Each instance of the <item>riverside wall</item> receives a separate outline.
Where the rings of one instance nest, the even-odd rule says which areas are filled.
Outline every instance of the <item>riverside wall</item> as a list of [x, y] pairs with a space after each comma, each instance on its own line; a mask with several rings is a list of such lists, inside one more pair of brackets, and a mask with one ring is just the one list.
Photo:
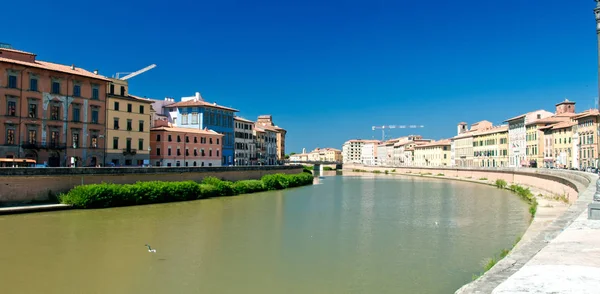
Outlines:
[[213, 176], [224, 180], [235, 181], [239, 180], [260, 179], [263, 175], [279, 173], [293, 174], [302, 172], [303, 166], [295, 165], [291, 166], [251, 166], [229, 167], [162, 167], [140, 168], [0, 168], [0, 205], [7, 205], [37, 201], [47, 201], [54, 195], [66, 192], [78, 185], [103, 183], [130, 184], [140, 181], [201, 181], [204, 177]]
[[[549, 292], [540, 290], [539, 285], [544, 284], [543, 280], [535, 286], [514, 285], [507, 282], [522, 271], [525, 265], [542, 253], [558, 236], [562, 236], [564, 231], [569, 229], [575, 224], [576, 219], [585, 216], [587, 206], [592, 200], [598, 175], [584, 172], [554, 169], [512, 168], [495, 168], [489, 169], [475, 168], [393, 167], [368, 167], [360, 165], [345, 165], [343, 170], [350, 171], [355, 169], [362, 170], [387, 172], [396, 175], [425, 175], [433, 177], [443, 174], [443, 179], [476, 181], [481, 183], [492, 184], [497, 179], [504, 179], [509, 185], [513, 183], [532, 187], [556, 195], [567, 195], [570, 205], [567, 210], [552, 220], [544, 221], [541, 227], [535, 229], [529, 228], [525, 234], [529, 234], [531, 237], [521, 241], [511, 250], [509, 254], [488, 271], [476, 280], [463, 286], [455, 292], [455, 294], [484, 293], [559, 293], [554, 291]], [[556, 255], [544, 257], [551, 262], [557, 262], [568, 257]], [[502, 291], [500, 284], [507, 288], [511, 287], [520, 291]], [[573, 279], [572, 283], [577, 284], [579, 280]], [[585, 250], [593, 250], [592, 246]], [[582, 260], [578, 255], [575, 259]], [[533, 271], [534, 275], [540, 273]], [[569, 289], [566, 285], [563, 289]], [[572, 255], [577, 255], [575, 251]]]

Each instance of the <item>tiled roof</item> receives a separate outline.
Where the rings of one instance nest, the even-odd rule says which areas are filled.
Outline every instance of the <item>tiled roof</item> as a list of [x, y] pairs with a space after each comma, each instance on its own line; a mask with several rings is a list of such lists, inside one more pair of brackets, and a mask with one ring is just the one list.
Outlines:
[[177, 102], [173, 104], [170, 104], [164, 107], [170, 108], [173, 107], [212, 107], [235, 112], [239, 112], [239, 110], [219, 105], [215, 103], [209, 103], [205, 101], [197, 100], [189, 100], [187, 101]]
[[451, 140], [449, 139], [443, 139], [441, 140], [432, 142], [421, 145], [418, 145], [414, 147], [416, 148], [424, 148], [429, 147], [440, 146], [451, 145]]
[[477, 131], [475, 135], [473, 136], [480, 136], [490, 134], [503, 132], [507, 132], [508, 130], [508, 126], [506, 125], [503, 125], [499, 126], [495, 126], [491, 128], [488, 128]]
[[475, 133], [475, 131], [474, 131], [471, 130], [467, 131], [458, 135], [455, 136], [451, 139], [459, 139], [463, 138], [472, 137]]
[[566, 122], [562, 122], [552, 125], [552, 129], [559, 129], [571, 127], [575, 125], [577, 125], [577, 123], [572, 121], [564, 121]]
[[7, 51], [12, 52], [25, 54], [30, 55], [36, 56], [36, 54], [24, 51], [14, 49], [10, 48], [1, 48], [2, 51]]
[[238, 116], [234, 116], [234, 120], [240, 121], [248, 123], [255, 123], [252, 121]]
[[141, 102], [154, 103], [154, 100], [133, 95], [129, 94], [131, 95], [128, 95], [128, 97], [133, 99], [141, 101]]
[[216, 131], [206, 129], [204, 130], [189, 128], [169, 127], [157, 127], [149, 129], [152, 131], [165, 131], [183, 133], [194, 133], [199, 134], [222, 135], [222, 134], [215, 132]]
[[550, 124], [564, 121], [570, 119], [570, 117], [564, 116], [553, 116], [549, 117], [537, 120], [532, 122], [529, 122], [525, 125], [544, 124]]
[[527, 115], [525, 114], [524, 114], [517, 116], [506, 120], [503, 122], [507, 122], [523, 118]]
[[583, 118], [585, 117], [597, 115], [599, 114], [599, 111], [596, 109], [590, 109], [578, 114], [572, 118], [575, 119]]
[[[9, 63], [35, 68], [64, 73], [71, 74], [105, 81], [109, 81], [109, 79], [101, 75], [97, 75], [84, 69], [77, 67], [75, 69], [71, 69], [71, 66], [63, 65], [49, 62], [41, 61], [37, 60], [33, 62], [29, 62], [7, 58], [0, 57], [0, 62], [4, 62]], [[7, 50], [6, 48], [1, 50]]]

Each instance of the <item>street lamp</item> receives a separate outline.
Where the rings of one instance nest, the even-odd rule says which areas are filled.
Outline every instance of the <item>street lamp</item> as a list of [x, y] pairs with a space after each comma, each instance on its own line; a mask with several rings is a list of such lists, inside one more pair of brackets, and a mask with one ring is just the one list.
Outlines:
[[598, 107], [600, 107], [600, 0], [594, 0], [597, 4], [596, 8], [594, 8], [594, 12], [596, 21], [596, 28], [598, 47], [598, 91], [599, 95], [598, 99], [599, 99]]

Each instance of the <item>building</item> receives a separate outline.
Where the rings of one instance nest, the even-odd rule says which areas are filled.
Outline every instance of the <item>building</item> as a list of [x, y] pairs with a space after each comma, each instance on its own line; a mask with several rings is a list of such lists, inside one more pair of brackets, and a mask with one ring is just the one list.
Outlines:
[[[473, 137], [476, 132], [480, 130], [490, 128], [492, 127], [492, 123], [484, 120], [476, 123], [472, 124], [470, 129], [467, 128], [467, 123], [463, 122], [459, 123], [457, 127], [457, 135], [450, 140], [454, 142], [454, 166], [463, 167], [470, 167], [475, 166], [474, 159], [474, 149]], [[452, 160], [450, 160], [450, 165], [452, 165]], [[452, 153], [450, 153], [450, 157], [452, 158]], [[449, 145], [452, 146], [452, 143]]]
[[266, 129], [261, 126], [255, 124], [253, 133], [256, 139], [255, 142], [256, 146], [257, 162], [258, 165], [273, 165], [277, 164], [277, 143], [276, 145], [277, 131], [270, 129]]
[[[363, 162], [363, 158], [362, 153], [364, 143], [380, 142], [377, 140], [367, 140], [356, 139], [347, 141], [343, 144], [342, 151], [343, 164], [360, 164]], [[371, 155], [372, 157], [372, 152]]]
[[165, 114], [165, 106], [172, 104], [176, 103], [175, 102], [173, 98], [166, 97], [164, 100], [152, 100], [151, 110], [150, 115], [151, 113], [151, 128], [155, 127], [154, 126], [154, 122], [157, 121], [169, 121], [169, 116]]
[[572, 138], [573, 138], [573, 131], [577, 124], [575, 121], [564, 121], [550, 126], [552, 134], [552, 139], [546, 150], [551, 157], [554, 156], [553, 161], [549, 161], [549, 165], [555, 167], [569, 169], [578, 167], [578, 166], [574, 157], [576, 154]]
[[505, 121], [508, 125], [509, 131], [508, 130], [509, 142], [509, 167], [516, 167], [529, 166], [530, 164], [527, 157], [527, 137], [526, 124], [555, 115], [553, 113], [543, 110], [539, 110], [520, 115], [509, 119]]
[[387, 142], [382, 142], [377, 145], [376, 146], [376, 153], [375, 151], [376, 157], [376, 165], [381, 166], [386, 166], [386, 162], [388, 157], [387, 150]]
[[577, 129], [578, 144], [577, 148], [579, 153], [578, 158], [579, 168], [584, 169], [590, 167], [598, 167], [598, 160], [600, 156], [599, 153], [598, 143], [599, 112], [595, 109], [591, 109], [572, 117], [577, 123], [576, 127]]
[[309, 153], [295, 154], [290, 156], [290, 161], [293, 162], [303, 161], [326, 162], [342, 162], [342, 153], [339, 149], [331, 148], [317, 148]]
[[433, 167], [450, 166], [450, 150], [451, 140], [449, 139], [442, 140], [414, 146], [414, 166], [429, 166]]
[[173, 126], [183, 128], [190, 128], [200, 130], [209, 129], [217, 132], [223, 134], [223, 140], [221, 158], [221, 165], [228, 166], [234, 164], [234, 123], [233, 118], [235, 113], [240, 111], [235, 109], [208, 102], [203, 99], [199, 92], [196, 92], [195, 96], [189, 97], [182, 97], [180, 102], [164, 104], [162, 113], [168, 116], [168, 120]]
[[308, 159], [309, 154], [307, 153], [302, 153], [300, 154], [296, 154], [290, 155], [289, 160], [289, 161], [293, 163], [294, 162], [305, 162], [309, 161], [309, 157]]
[[254, 126], [254, 122], [240, 117], [235, 116], [234, 119], [235, 152], [234, 158], [235, 158], [235, 166], [244, 165], [253, 165], [257, 164], [256, 150], [256, 146], [253, 132]]
[[358, 163], [362, 163], [364, 165], [369, 166], [373, 166], [378, 165], [378, 147], [380, 142], [378, 141], [362, 141], [362, 150], [360, 151], [361, 157], [361, 161]]
[[223, 135], [209, 129], [201, 130], [190, 128], [184, 128], [174, 127], [163, 121], [157, 121], [150, 132], [151, 164], [155, 166], [165, 166], [169, 167], [174, 166], [221, 166], [222, 160], [221, 156]]
[[474, 158], [473, 162], [476, 167], [508, 167], [508, 125], [503, 125], [479, 130], [473, 133], [473, 146]]
[[151, 112], [153, 100], [138, 97], [129, 94], [128, 84], [127, 80], [111, 79], [107, 86], [107, 118], [106, 137], [108, 141], [108, 145], [106, 151], [106, 163], [115, 166], [140, 166], [150, 164], [150, 144]]
[[54, 167], [63, 166], [96, 166], [103, 163], [105, 143], [105, 104], [107, 79], [94, 71], [93, 73], [73, 65], [69, 66], [38, 60], [35, 54], [7, 48], [0, 48], [0, 70], [4, 78], [0, 79], [0, 102], [3, 106], [0, 111], [0, 152], [0, 158], [25, 158], [34, 159], [39, 163]]
[[264, 129], [270, 130], [276, 133], [277, 158], [277, 164], [283, 164], [285, 157], [285, 139], [287, 132], [285, 129], [279, 127], [274, 124], [271, 115], [259, 115], [255, 124], [260, 126]]

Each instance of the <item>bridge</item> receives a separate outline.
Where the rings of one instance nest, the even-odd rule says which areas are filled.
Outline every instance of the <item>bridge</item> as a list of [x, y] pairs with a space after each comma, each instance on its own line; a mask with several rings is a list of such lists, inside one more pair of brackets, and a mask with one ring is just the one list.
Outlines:
[[342, 170], [343, 166], [342, 162], [332, 161], [291, 161], [287, 160], [286, 159], [285, 164], [298, 164], [314, 166], [315, 170], [319, 169], [320, 165], [325, 167], [327, 166], [332, 168]]

